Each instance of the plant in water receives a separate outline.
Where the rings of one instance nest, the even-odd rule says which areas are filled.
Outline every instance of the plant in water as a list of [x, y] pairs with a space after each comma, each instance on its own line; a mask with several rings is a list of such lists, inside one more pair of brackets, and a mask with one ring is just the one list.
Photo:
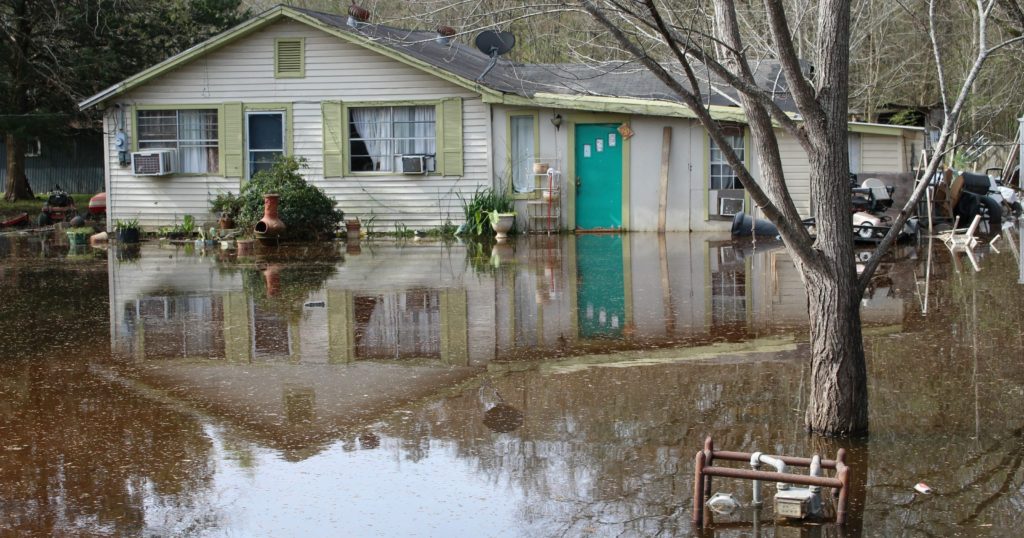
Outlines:
[[466, 222], [467, 231], [472, 235], [481, 235], [491, 230], [490, 212], [507, 213], [514, 211], [514, 200], [507, 188], [499, 190], [491, 188], [478, 189], [468, 201], [463, 199], [463, 206]]
[[191, 237], [195, 233], [196, 227], [195, 218], [190, 214], [184, 214], [182, 223], [179, 227], [179, 231], [186, 237]]
[[126, 220], [116, 219], [114, 222], [114, 228], [119, 231], [136, 230], [140, 229], [139, 221], [136, 217], [132, 219], [124, 219]]
[[403, 223], [395, 223], [394, 227], [395, 229], [394, 233], [395, 237], [402, 238], [412, 237], [414, 235], [414, 231], [410, 229]]
[[287, 227], [281, 239], [289, 240], [314, 240], [321, 237], [333, 237], [337, 228], [344, 218], [344, 212], [335, 208], [335, 201], [324, 193], [323, 190], [307, 183], [300, 173], [301, 169], [306, 167], [305, 159], [288, 156], [278, 158], [270, 169], [260, 171], [243, 187], [240, 196], [242, 201], [236, 225], [244, 230], [250, 231], [263, 216], [264, 194], [276, 193], [280, 196], [279, 215]]

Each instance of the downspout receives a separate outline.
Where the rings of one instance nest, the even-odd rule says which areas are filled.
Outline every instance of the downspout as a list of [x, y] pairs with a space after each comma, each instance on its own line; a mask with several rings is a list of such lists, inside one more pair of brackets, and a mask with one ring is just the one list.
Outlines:
[[[755, 470], [759, 470], [762, 464], [766, 464], [775, 468], [776, 472], [781, 473], [785, 473], [786, 465], [781, 459], [759, 452], [755, 452], [751, 455], [750, 462], [751, 467]], [[751, 502], [752, 506], [763, 506], [763, 501], [761, 495], [759, 480], [753, 480], [753, 496]], [[776, 482], [777, 491], [781, 491], [789, 489], [789, 485], [783, 482]], [[820, 460], [818, 466], [818, 471], [820, 475]]]

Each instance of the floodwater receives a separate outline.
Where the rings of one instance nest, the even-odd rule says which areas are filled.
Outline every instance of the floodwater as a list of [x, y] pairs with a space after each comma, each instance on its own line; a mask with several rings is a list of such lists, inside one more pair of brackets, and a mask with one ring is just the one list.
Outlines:
[[[716, 517], [704, 532], [708, 536], [1018, 536], [1024, 525], [1024, 282], [1016, 243], [978, 249], [972, 260], [939, 244], [903, 246], [876, 276], [862, 306], [870, 380], [871, 436], [863, 440], [809, 438], [801, 420], [809, 375], [804, 299], [795, 269], [777, 244], [734, 243], [721, 236], [634, 234], [524, 238], [498, 246], [382, 241], [269, 250], [241, 260], [228, 253], [146, 243], [138, 250], [73, 250], [47, 237], [0, 235], [0, 536], [665, 536], [690, 535], [694, 456], [709, 434], [720, 449], [831, 457], [844, 446], [854, 474], [848, 526], [776, 524], [771, 509], [772, 485], [765, 485], [766, 509]], [[713, 487], [749, 503], [750, 483], [717, 478]], [[921, 496], [911, 488], [923, 480], [935, 491]]]

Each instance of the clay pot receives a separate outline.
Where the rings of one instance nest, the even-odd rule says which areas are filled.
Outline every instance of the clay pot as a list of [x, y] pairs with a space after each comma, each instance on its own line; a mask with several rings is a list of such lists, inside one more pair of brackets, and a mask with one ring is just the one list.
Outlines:
[[264, 197], [264, 217], [255, 225], [254, 230], [257, 235], [262, 238], [274, 238], [279, 236], [286, 228], [285, 224], [278, 216], [279, 195], [275, 194], [266, 194]]
[[280, 291], [280, 274], [282, 267], [276, 264], [271, 264], [266, 266], [263, 272], [266, 288], [267, 297], [273, 297], [278, 295]]
[[234, 221], [230, 216], [226, 214], [222, 214], [218, 220], [219, 228], [223, 230], [230, 229], [234, 228]]
[[237, 241], [237, 256], [247, 256], [252, 255], [254, 242], [250, 239], [243, 239]]
[[346, 239], [354, 239], [358, 240], [361, 232], [361, 222], [358, 220], [345, 220], [346, 234]]

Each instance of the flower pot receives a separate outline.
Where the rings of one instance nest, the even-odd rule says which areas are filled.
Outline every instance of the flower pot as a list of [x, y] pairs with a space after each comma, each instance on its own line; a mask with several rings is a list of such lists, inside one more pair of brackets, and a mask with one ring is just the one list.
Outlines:
[[515, 213], [491, 213], [491, 223], [492, 227], [496, 233], [496, 238], [500, 241], [505, 240], [509, 231], [511, 230], [515, 222]]
[[68, 238], [69, 245], [74, 246], [83, 246], [88, 243], [88, 239], [91, 234], [89, 232], [85, 232], [67, 231], [66, 234]]
[[346, 233], [346, 239], [358, 239], [360, 235], [361, 231], [361, 222], [358, 220], [349, 220], [345, 221]]
[[262, 239], [267, 238], [275, 238], [281, 235], [286, 227], [284, 222], [279, 218], [278, 213], [279, 195], [275, 194], [266, 194], [264, 197], [264, 217], [255, 225], [254, 230], [258, 237]]
[[140, 239], [140, 230], [137, 228], [128, 228], [126, 229], [119, 229], [117, 232], [117, 239], [119, 243], [130, 244], [138, 243]]
[[218, 225], [220, 229], [225, 230], [229, 229], [233, 229], [235, 225], [233, 220], [229, 215], [222, 214], [218, 220]]
[[549, 164], [545, 163], [534, 163], [533, 166], [533, 174], [546, 174], [549, 168]]
[[253, 246], [254, 242], [250, 239], [237, 240], [237, 256], [247, 256], [252, 254], [253, 250]]

